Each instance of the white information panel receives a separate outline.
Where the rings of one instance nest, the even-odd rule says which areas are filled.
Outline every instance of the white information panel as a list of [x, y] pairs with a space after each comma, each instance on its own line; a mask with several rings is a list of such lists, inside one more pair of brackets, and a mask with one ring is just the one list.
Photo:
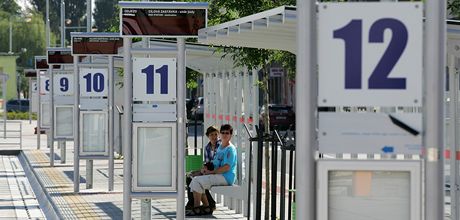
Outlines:
[[176, 168], [176, 164], [177, 160], [176, 155], [177, 148], [176, 135], [176, 123], [133, 123], [133, 166], [134, 170], [133, 177], [133, 191], [169, 191], [167, 192], [177, 191], [176, 186], [176, 177], [177, 173]]
[[39, 77], [40, 83], [40, 95], [46, 95], [50, 93], [50, 84], [51, 82], [49, 77], [47, 76], [41, 76]]
[[383, 3], [379, 2], [365, 3], [320, 3], [318, 9], [318, 41], [319, 89], [318, 106], [422, 106], [422, 89], [423, 21], [423, 2], [405, 2]]
[[138, 101], [175, 101], [176, 99], [176, 59], [174, 58], [133, 58], [133, 100]]
[[401, 113], [395, 114], [373, 113], [347, 113], [325, 112], [319, 112], [319, 153], [372, 153], [381, 154], [385, 153], [394, 154], [421, 154], [422, 134], [422, 113]]
[[79, 78], [80, 90], [80, 97], [103, 97], [108, 95], [108, 69], [102, 68], [80, 68]]
[[80, 155], [85, 156], [108, 156], [108, 128], [107, 113], [100, 111], [80, 111]]
[[376, 220], [421, 220], [421, 193], [421, 161], [414, 160], [398, 161], [372, 161], [342, 160], [338, 161], [318, 160], [317, 182], [317, 194], [318, 220], [367, 220], [371, 219]]
[[54, 137], [56, 138], [60, 138], [73, 139], [73, 132], [74, 124], [73, 111], [74, 107], [72, 106], [66, 105], [68, 106], [55, 106], [54, 117], [55, 118], [54, 123]]
[[72, 96], [74, 93], [74, 79], [73, 74], [67, 72], [63, 73], [55, 72], [53, 75], [53, 85], [54, 95], [57, 96]]
[[37, 113], [38, 111], [38, 84], [36, 80], [32, 80], [31, 83], [31, 101], [30, 105], [31, 107], [31, 111]]
[[51, 104], [48, 102], [41, 102], [40, 104], [41, 106], [40, 111], [41, 109], [40, 116], [40, 127], [43, 128], [50, 128], [51, 124]]

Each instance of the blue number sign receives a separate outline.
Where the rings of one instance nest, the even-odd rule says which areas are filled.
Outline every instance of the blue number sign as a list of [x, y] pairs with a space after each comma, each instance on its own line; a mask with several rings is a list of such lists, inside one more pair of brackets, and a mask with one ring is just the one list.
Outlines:
[[74, 88], [73, 84], [74, 79], [73, 74], [69, 73], [65, 73], [55, 72], [53, 75], [54, 78], [53, 83], [54, 96], [70, 96], [74, 94]]
[[133, 100], [140, 101], [176, 101], [176, 58], [134, 58], [133, 63]]
[[422, 41], [423, 37], [422, 26], [422, 3], [404, 3], [396, 2], [392, 3], [321, 3], [319, 7], [318, 33], [319, 94], [318, 105], [323, 106], [420, 106], [422, 98]]
[[100, 69], [80, 68], [80, 76], [79, 80], [80, 88], [80, 95], [84, 97], [100, 97], [107, 96], [108, 92], [108, 69]]

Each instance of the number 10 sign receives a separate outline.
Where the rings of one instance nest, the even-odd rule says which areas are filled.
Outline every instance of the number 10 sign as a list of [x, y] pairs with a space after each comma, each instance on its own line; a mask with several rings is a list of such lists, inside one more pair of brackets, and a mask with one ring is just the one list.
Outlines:
[[133, 100], [138, 101], [176, 101], [176, 58], [133, 58]]
[[423, 50], [422, 11], [422, 3], [381, 3], [373, 2], [371, 3], [323, 3], [319, 5], [318, 30], [319, 95], [318, 100], [318, 106], [422, 106], [422, 60]]

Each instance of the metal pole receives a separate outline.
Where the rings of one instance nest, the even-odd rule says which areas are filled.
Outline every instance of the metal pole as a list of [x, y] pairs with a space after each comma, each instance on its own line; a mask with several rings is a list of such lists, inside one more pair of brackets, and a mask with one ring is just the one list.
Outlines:
[[93, 187], [93, 160], [86, 160], [86, 189], [92, 189]]
[[86, 2], [87, 6], [87, 32], [92, 32], [92, 5], [91, 0], [87, 0]]
[[6, 139], [6, 116], [8, 112], [6, 110], [6, 76], [4, 73], [2, 76], [3, 98], [3, 138]]
[[[257, 157], [256, 181], [256, 206], [255, 204], [256, 209], [254, 213], [256, 219], [261, 219], [262, 196], [262, 178], [263, 148], [263, 138], [264, 140], [263, 134], [264, 136], [262, 129], [260, 128], [256, 125], [256, 129], [258, 141], [257, 150]], [[268, 219], [268, 216], [265, 216], [266, 219]]]
[[298, 50], [297, 57], [297, 73], [303, 74], [296, 74], [296, 106], [296, 112], [303, 112], [296, 119], [296, 146], [305, 146], [298, 149], [298, 156], [303, 159], [295, 161], [297, 169], [303, 171], [296, 179], [296, 185], [302, 187], [296, 188], [297, 206], [302, 208], [296, 209], [296, 213], [297, 219], [310, 220], [314, 220], [316, 215], [315, 191], [316, 181], [314, 151], [316, 148], [315, 122], [316, 122], [315, 112], [317, 108], [317, 88], [316, 67], [317, 63], [316, 38], [316, 1], [311, 1], [297, 0], [297, 13], [298, 18], [297, 31], [297, 46]]
[[115, 74], [113, 69], [113, 56], [108, 56], [109, 61], [108, 66], [109, 64], [109, 101], [109, 154], [109, 174], [108, 172], [109, 178], [108, 191], [113, 191], [114, 189], [114, 87], [115, 89], [114, 82], [114, 78], [115, 80], [114, 74]]
[[185, 38], [177, 38], [178, 57], [177, 64], [177, 120], [177, 137], [178, 159], [177, 178], [178, 187], [176, 215], [176, 219], [181, 220], [185, 219], [185, 192], [183, 188], [185, 185], [184, 177], [185, 179], [185, 166], [184, 162], [185, 158], [185, 140], [186, 136], [185, 127], [186, 118], [185, 109], [185, 98], [186, 94], [185, 87], [186, 79], [185, 46]]
[[50, 86], [49, 84], [50, 92], [49, 90], [50, 98], [50, 103], [51, 107], [50, 112], [50, 119], [51, 117], [50, 123], [50, 127], [48, 135], [48, 142], [50, 149], [50, 166], [53, 167], [54, 165], [54, 119], [55, 121], [54, 114], [54, 87], [53, 85], [54, 81], [53, 70], [53, 66], [49, 65], [49, 76]]
[[132, 178], [132, 139], [132, 99], [131, 101], [132, 93], [132, 83], [131, 48], [132, 42], [130, 38], [125, 37], [123, 40], [123, 47], [124, 69], [124, 93], [125, 97], [124, 104], [124, 122], [125, 126], [123, 134], [123, 152], [124, 156], [123, 165], [123, 207], [123, 220], [131, 220], [131, 200]]
[[30, 77], [29, 79], [29, 124], [31, 124], [32, 106], [32, 81]]
[[[454, 134], [455, 140], [455, 147], [451, 151], [456, 153], [451, 153], [451, 158], [455, 158], [454, 163], [452, 163], [455, 167], [455, 175], [451, 177], [451, 181], [454, 180], [456, 184], [455, 185], [451, 184], [451, 192], [453, 191], [453, 189], [456, 191], [455, 198], [456, 201], [455, 206], [452, 202], [451, 204], [451, 213], [454, 213], [453, 209], [455, 209], [456, 216], [455, 217], [457, 218], [450, 218], [453, 219], [458, 219], [460, 215], [459, 196], [458, 198], [459, 193], [460, 175], [458, 175], [459, 166], [459, 162], [460, 162], [457, 157], [457, 156], [460, 152], [460, 144], [458, 138]], [[455, 80], [456, 87], [453, 87], [456, 95], [456, 100], [455, 104], [456, 116], [454, 119], [456, 128], [455, 129], [456, 134], [459, 129], [458, 124], [456, 119], [459, 114], [457, 106], [459, 101], [458, 92], [460, 88], [459, 81], [459, 75], [458, 70], [460, 66], [460, 61], [457, 56], [456, 58], [455, 56], [454, 65], [455, 63], [454, 73], [456, 77], [454, 78]], [[451, 194], [451, 199], [453, 202], [454, 198], [453, 195]], [[456, 187], [452, 188], [454, 186]]]
[[145, 199], [141, 199], [141, 220], [150, 220], [151, 218], [151, 199], [147, 198]]
[[37, 82], [37, 92], [38, 96], [37, 98], [38, 102], [37, 113], [37, 123], [36, 127], [37, 137], [37, 149], [40, 149], [41, 140], [41, 129], [40, 125], [41, 121], [41, 93], [40, 95], [41, 87], [41, 81], [40, 70], [36, 70]]
[[13, 54], [12, 49], [12, 16], [10, 16], [9, 21], [9, 52], [7, 52], [11, 54], [12, 52]]
[[458, 219], [458, 208], [457, 210], [458, 202], [458, 190], [457, 173], [458, 171], [456, 163], [457, 162], [456, 153], [456, 149], [458, 145], [459, 141], [456, 135], [458, 129], [458, 125], [457, 120], [458, 112], [457, 108], [459, 99], [458, 94], [458, 75], [455, 66], [455, 56], [451, 54], [448, 59], [449, 75], [449, 90], [450, 102], [449, 108], [450, 116], [449, 114], [450, 122], [449, 120], [450, 128], [450, 132], [447, 134], [451, 137], [450, 140], [451, 142], [446, 144], [450, 145], [450, 186], [451, 208], [451, 219]]
[[6, 94], [7, 78], [6, 80], [7, 75], [3, 73], [2, 74], [2, 85], [3, 93], [2, 91], [3, 99], [3, 117], [4, 123], [3, 122], [4, 129], [3, 127], [4, 134], [3, 136], [5, 140], [6, 138], [6, 131], [7, 113], [6, 105], [7, 101], [6, 98]]
[[[424, 120], [425, 134], [423, 144], [426, 154], [425, 158], [426, 170], [425, 204], [426, 220], [436, 220], [443, 219], [444, 213], [444, 200], [443, 185], [444, 179], [443, 168], [444, 160], [440, 152], [444, 145], [443, 137], [444, 131], [444, 94], [445, 60], [446, 26], [445, 22], [446, 12], [446, 1], [425, 1], [425, 42], [424, 61], [425, 65], [424, 72], [425, 92], [424, 96], [426, 101], [423, 106], [425, 111]], [[299, 203], [299, 208], [304, 206]], [[303, 158], [300, 154], [298, 158]], [[300, 201], [301, 197], [296, 197]], [[297, 149], [301, 151], [302, 147]], [[298, 186], [302, 186], [299, 182]]]
[[[86, 188], [88, 189], [92, 189], [93, 187], [93, 160], [86, 160]], [[87, 32], [92, 32], [92, 27], [91, 29], [92, 21], [92, 5], [91, 0], [87, 0]], [[90, 57], [90, 63], [92, 63], [92, 57]]]
[[60, 148], [60, 158], [61, 158], [60, 162], [61, 164], [65, 164], [66, 162], [66, 142], [64, 141], [58, 141], [58, 145]]
[[74, 176], [73, 180], [74, 184], [74, 191], [75, 193], [79, 192], [80, 186], [80, 169], [79, 148], [80, 142], [79, 137], [80, 139], [79, 132], [79, 113], [80, 115], [79, 106], [80, 91], [79, 86], [79, 79], [78, 56], [74, 56], [73, 60], [74, 70], [74, 86], [75, 84], [74, 91], [74, 133], [73, 131], [74, 137]]
[[60, 20], [61, 28], [61, 47], [64, 48], [65, 46], [65, 4], [64, 0], [61, 0], [60, 7], [60, 12], [61, 22]]
[[47, 48], [50, 47], [50, 28], [49, 11], [49, 0], [46, 0], [46, 32], [45, 30], [46, 38], [46, 46]]

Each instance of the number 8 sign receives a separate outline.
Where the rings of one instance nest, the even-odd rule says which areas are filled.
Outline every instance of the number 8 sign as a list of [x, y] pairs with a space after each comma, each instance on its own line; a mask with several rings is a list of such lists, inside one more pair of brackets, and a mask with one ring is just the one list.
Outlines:
[[374, 3], [323, 3], [319, 4], [318, 29], [318, 43], [319, 89], [318, 106], [421, 106], [422, 94], [422, 60], [423, 50], [422, 11], [422, 3]]
[[133, 58], [133, 100], [138, 101], [176, 101], [176, 58]]

